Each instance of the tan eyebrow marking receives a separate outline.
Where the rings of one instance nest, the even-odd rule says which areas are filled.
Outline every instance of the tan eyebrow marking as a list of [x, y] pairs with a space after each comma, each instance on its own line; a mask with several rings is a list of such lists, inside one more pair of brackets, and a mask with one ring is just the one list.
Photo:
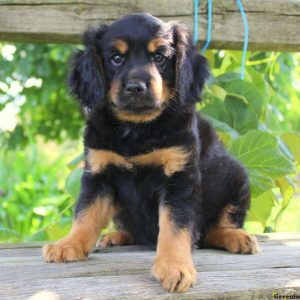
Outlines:
[[116, 48], [121, 54], [125, 54], [129, 49], [128, 43], [125, 41], [121, 39], [116, 39], [113, 43], [113, 44]]
[[149, 52], [154, 52], [161, 46], [166, 45], [166, 41], [165, 39], [160, 37], [161, 38], [156, 38], [151, 40], [151, 41], [148, 42], [147, 47], [147, 48]]

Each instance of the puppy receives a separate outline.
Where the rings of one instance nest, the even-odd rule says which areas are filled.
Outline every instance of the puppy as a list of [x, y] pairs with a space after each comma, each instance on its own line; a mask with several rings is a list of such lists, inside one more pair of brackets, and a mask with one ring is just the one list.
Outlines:
[[190, 34], [184, 26], [174, 22], [166, 23], [148, 14], [133, 14], [125, 17], [108, 26], [104, 25], [88, 30], [84, 35], [85, 50], [76, 53], [69, 80], [72, 93], [78, 98], [87, 116], [84, 138], [85, 154], [85, 166], [82, 178], [80, 195], [76, 205], [74, 222], [71, 231], [65, 238], [44, 247], [43, 254], [45, 262], [59, 262], [84, 260], [95, 244], [102, 228], [113, 218], [119, 228], [119, 232], [105, 236], [100, 245], [119, 244], [142, 244], [156, 246], [156, 257], [151, 272], [167, 291], [185, 292], [196, 282], [196, 271], [193, 263], [191, 251], [193, 245], [225, 249], [233, 253], [256, 253], [258, 249], [257, 241], [242, 229], [250, 198], [248, 178], [244, 168], [225, 151], [209, 123], [196, 112], [195, 107], [209, 73], [206, 60], [199, 54], [192, 42]]

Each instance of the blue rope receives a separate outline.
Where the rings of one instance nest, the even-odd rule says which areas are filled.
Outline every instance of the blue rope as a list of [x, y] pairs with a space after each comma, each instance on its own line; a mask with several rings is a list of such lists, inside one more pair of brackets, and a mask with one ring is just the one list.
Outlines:
[[211, 41], [212, 23], [212, 8], [213, 0], [208, 0], [208, 16], [207, 29], [207, 33], [206, 42], [201, 51], [202, 55], [206, 51], [209, 46]]
[[[240, 76], [241, 79], [244, 79], [245, 74], [246, 62], [246, 58], [248, 46], [249, 30], [246, 13], [245, 13], [241, 0], [236, 0], [236, 2], [242, 16], [243, 23], [244, 27], [244, 41], [243, 45], [242, 62]], [[213, 0], [207, 0], [208, 2], [208, 14], [207, 33], [206, 42], [204, 46], [201, 51], [202, 55], [207, 49], [211, 41], [212, 23], [212, 12]], [[199, 21], [198, 18], [198, 8], [199, 2], [198, 0], [194, 0], [194, 37], [193, 35], [194, 42], [196, 45], [198, 38], [198, 25]]]
[[198, 0], [194, 0], [194, 32], [193, 30], [194, 34], [193, 39], [194, 39], [194, 43], [196, 44], [198, 39]]
[[242, 79], [244, 79], [246, 63], [246, 57], [248, 45], [248, 41], [249, 31], [247, 19], [247, 17], [242, 4], [241, 0], [236, 0], [236, 2], [239, 8], [240, 12], [242, 16], [244, 27], [244, 42], [243, 46], [242, 63], [240, 77]]

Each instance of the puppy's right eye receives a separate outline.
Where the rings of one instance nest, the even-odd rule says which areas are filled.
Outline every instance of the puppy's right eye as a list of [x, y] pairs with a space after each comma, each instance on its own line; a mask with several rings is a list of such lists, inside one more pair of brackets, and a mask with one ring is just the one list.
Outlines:
[[116, 54], [118, 55], [114, 55], [111, 59], [111, 62], [114, 66], [118, 66], [122, 65], [123, 61], [124, 61], [124, 57], [122, 55]]

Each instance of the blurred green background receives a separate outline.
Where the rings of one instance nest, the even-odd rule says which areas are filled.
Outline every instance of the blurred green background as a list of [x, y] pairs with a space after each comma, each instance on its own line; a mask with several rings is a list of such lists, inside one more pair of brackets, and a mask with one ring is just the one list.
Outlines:
[[[75, 199], [78, 194], [81, 173], [80, 162], [82, 150], [83, 117], [76, 101], [69, 96], [66, 81], [70, 57], [76, 46], [33, 44], [16, 44], [0, 43], [0, 142], [1, 146], [0, 159], [0, 242], [8, 242], [55, 240], [66, 234], [70, 228]], [[246, 80], [239, 80], [241, 51], [208, 50], [205, 54], [212, 68], [212, 76], [203, 96], [204, 102], [197, 107], [215, 126], [221, 139], [229, 151], [246, 166], [250, 176], [252, 197], [252, 203], [245, 226], [250, 231], [254, 233], [281, 231], [300, 231], [300, 180], [299, 173], [300, 151], [300, 53], [247, 52]]]

